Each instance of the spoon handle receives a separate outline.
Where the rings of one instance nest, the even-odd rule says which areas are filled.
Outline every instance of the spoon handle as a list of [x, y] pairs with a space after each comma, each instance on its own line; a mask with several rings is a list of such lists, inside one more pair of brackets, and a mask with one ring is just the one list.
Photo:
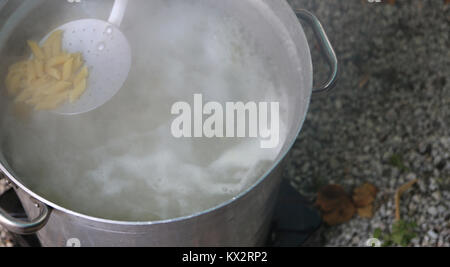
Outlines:
[[115, 2], [110, 16], [108, 20], [108, 22], [118, 27], [120, 27], [121, 24], [125, 14], [126, 9], [128, 4], [128, 0], [115, 0]]

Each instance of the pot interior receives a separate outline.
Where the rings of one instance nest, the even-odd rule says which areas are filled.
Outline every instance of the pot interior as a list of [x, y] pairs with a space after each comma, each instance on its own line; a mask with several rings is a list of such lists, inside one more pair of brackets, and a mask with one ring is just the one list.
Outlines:
[[[311, 65], [308, 47], [300, 26], [285, 1], [253, 1], [165, 0], [135, 0], [130, 3], [121, 29], [127, 37], [132, 48], [133, 60], [131, 72], [125, 85], [111, 101], [95, 111], [75, 116], [62, 116], [47, 112], [33, 112], [24, 118], [15, 114], [12, 100], [2, 91], [0, 118], [1, 164], [25, 186], [54, 204], [82, 214], [100, 218], [123, 221], [154, 221], [190, 215], [211, 208], [235, 197], [253, 185], [283, 157], [295, 138], [306, 114], [311, 88]], [[175, 116], [171, 114], [171, 106], [180, 100], [193, 104], [194, 94], [203, 94], [203, 102], [278, 102], [280, 107], [280, 144], [273, 149], [261, 149], [259, 138], [174, 138], [171, 134], [171, 124]], [[94, 0], [74, 4], [66, 1], [33, 1], [17, 1], [13, 10], [1, 10], [0, 17], [4, 25], [0, 33], [1, 62], [0, 71], [2, 79], [6, 74], [8, 66], [18, 60], [29, 57], [26, 40], [39, 40], [57, 26], [76, 19], [87, 18], [107, 19], [112, 6], [112, 1]]]

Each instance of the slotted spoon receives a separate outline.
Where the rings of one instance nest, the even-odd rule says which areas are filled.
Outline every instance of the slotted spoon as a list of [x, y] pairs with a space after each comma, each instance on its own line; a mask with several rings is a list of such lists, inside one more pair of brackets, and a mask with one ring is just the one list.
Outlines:
[[[87, 89], [80, 99], [72, 103], [66, 103], [54, 111], [59, 114], [66, 115], [75, 115], [85, 113], [94, 110], [108, 102], [120, 90], [127, 78], [131, 67], [131, 51], [130, 46], [126, 37], [119, 28], [122, 22], [128, 4], [128, 0], [115, 0], [111, 14], [108, 21], [96, 19], [84, 19], [73, 21], [56, 28], [53, 32], [57, 30], [63, 30], [63, 35], [62, 44], [64, 51], [71, 53], [82, 53], [85, 63], [89, 70], [89, 75], [87, 83]], [[42, 44], [51, 34], [50, 32], [41, 42]]]

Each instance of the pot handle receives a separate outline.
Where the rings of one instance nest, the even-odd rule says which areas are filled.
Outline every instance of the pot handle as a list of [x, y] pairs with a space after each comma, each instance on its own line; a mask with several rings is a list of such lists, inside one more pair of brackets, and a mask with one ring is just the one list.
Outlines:
[[22, 235], [34, 234], [44, 227], [48, 221], [51, 213], [51, 208], [44, 204], [39, 202], [32, 198], [31, 200], [40, 211], [38, 217], [28, 222], [17, 219], [8, 214], [8, 213], [0, 207], [0, 225], [1, 225], [11, 232]]
[[321, 49], [322, 54], [324, 55], [330, 67], [330, 74], [327, 81], [322, 85], [313, 89], [313, 93], [319, 93], [326, 92], [334, 88], [337, 82], [339, 69], [337, 56], [321, 23], [317, 17], [308, 11], [303, 9], [296, 9], [295, 12], [298, 18], [300, 18], [311, 26], [317, 39]]

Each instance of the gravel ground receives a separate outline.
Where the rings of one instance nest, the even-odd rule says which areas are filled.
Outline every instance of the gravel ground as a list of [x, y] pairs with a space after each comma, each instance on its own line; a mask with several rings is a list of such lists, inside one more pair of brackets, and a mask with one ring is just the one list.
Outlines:
[[[303, 194], [314, 200], [318, 188], [326, 184], [337, 183], [345, 187], [348, 192], [365, 182], [374, 183], [380, 190], [376, 202], [377, 211], [371, 220], [356, 217], [348, 223], [334, 227], [323, 227], [320, 240], [324, 246], [361, 246], [371, 237], [377, 227], [388, 232], [394, 221], [394, 194], [397, 187], [418, 177], [419, 183], [405, 194], [401, 203], [402, 219], [418, 223], [417, 237], [410, 242], [414, 246], [450, 246], [450, 66], [449, 33], [450, 7], [441, 0], [429, 1], [397, 1], [394, 5], [369, 3], [365, 1], [292, 0], [293, 6], [308, 9], [317, 15], [323, 22], [340, 59], [341, 67], [340, 81], [335, 91], [327, 95], [313, 99], [309, 115], [302, 133], [297, 142], [286, 175]], [[326, 69], [320, 63], [315, 67], [319, 75]], [[320, 55], [313, 50], [315, 61], [320, 61]]]
[[[12, 247], [14, 244], [9, 234], [3, 229], [1, 225], [0, 226], [0, 247]], [[8, 188], [5, 183], [5, 181], [0, 179], [0, 196]], [[1, 174], [0, 177], [1, 179]]]
[[[450, 246], [450, 129], [448, 125], [450, 121], [450, 45], [448, 35], [449, 31], [450, 5], [443, 5], [444, 0], [416, 1], [398, 1], [393, 5], [369, 3], [363, 0], [338, 1], [330, 0], [291, 0], [293, 7], [309, 9], [321, 19], [340, 58], [341, 68], [340, 83], [332, 93], [314, 98], [302, 133], [294, 148], [285, 176], [306, 196], [314, 200], [317, 190], [323, 185], [331, 183], [341, 184], [349, 191], [365, 182], [371, 182], [380, 189], [376, 202], [377, 209], [374, 218], [370, 220], [356, 217], [348, 223], [333, 227], [321, 227], [318, 244], [330, 246], [362, 246], [377, 228], [388, 230], [394, 222], [394, 192], [401, 185], [415, 178], [419, 178], [419, 183], [406, 193], [401, 202], [403, 219], [417, 222], [418, 237], [410, 241], [413, 246]], [[317, 49], [313, 49], [313, 53], [318, 80], [327, 72], [321, 60]], [[12, 246], [9, 236], [0, 228], [0, 246]], [[5, 186], [0, 181], [0, 194]]]

